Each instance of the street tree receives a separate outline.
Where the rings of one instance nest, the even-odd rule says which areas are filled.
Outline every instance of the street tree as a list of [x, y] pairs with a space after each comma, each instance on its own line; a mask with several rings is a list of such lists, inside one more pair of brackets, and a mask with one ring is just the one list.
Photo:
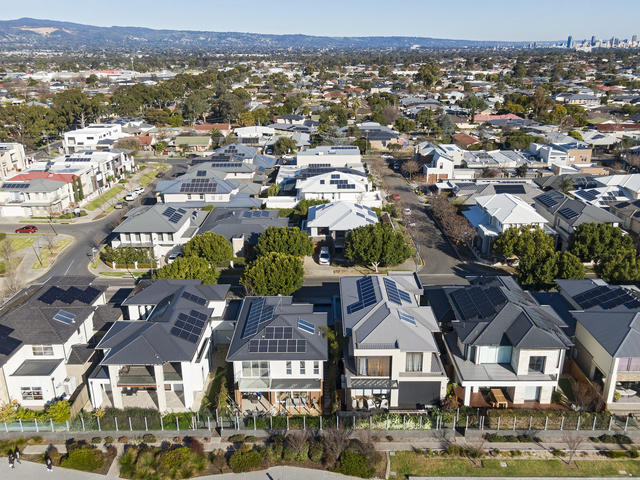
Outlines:
[[527, 164], [523, 164], [516, 168], [516, 175], [519, 177], [526, 177], [528, 170], [528, 166]]
[[442, 136], [449, 137], [453, 135], [456, 129], [456, 125], [450, 117], [449, 115], [444, 115], [438, 120], [438, 124], [441, 130]]
[[402, 145], [398, 143], [389, 143], [387, 146], [387, 150], [388, 150], [391, 152], [396, 152], [401, 150], [402, 149]]
[[565, 252], [557, 252], [558, 257], [557, 266], [557, 272], [554, 278], [563, 279], [570, 279], [575, 280], [584, 279], [585, 275], [585, 270], [584, 265], [580, 262], [579, 258], [567, 251]]
[[384, 120], [384, 125], [392, 125], [401, 115], [400, 111], [397, 107], [390, 105], [386, 105], [388, 106], [383, 107], [381, 113]]
[[402, 166], [402, 170], [409, 175], [410, 180], [412, 179], [412, 175], [419, 172], [421, 168], [417, 161], [411, 160], [410, 161], [404, 162]]
[[610, 283], [615, 284], [632, 284], [640, 281], [640, 261], [636, 249], [622, 248], [617, 249], [606, 252], [600, 263], [596, 268], [596, 271], [601, 278]]
[[195, 236], [186, 243], [183, 248], [183, 253], [187, 258], [192, 256], [205, 259], [214, 266], [230, 261], [233, 257], [233, 249], [231, 244], [224, 236], [210, 232], [206, 232]]
[[258, 256], [273, 253], [279, 253], [298, 257], [311, 256], [313, 253], [313, 242], [306, 232], [301, 230], [297, 227], [290, 227], [286, 226], [282, 227], [270, 226], [261, 234], [255, 249]]
[[623, 235], [620, 228], [602, 223], [583, 223], [574, 229], [570, 239], [569, 251], [576, 256], [583, 262], [588, 262], [593, 261], [599, 264], [605, 256], [620, 249], [636, 251], [632, 238], [628, 235]]
[[460, 102], [460, 106], [471, 111], [471, 122], [475, 124], [475, 118], [476, 112], [486, 109], [487, 105], [485, 101], [474, 95], [471, 95], [464, 100]]
[[345, 257], [361, 265], [371, 265], [377, 273], [379, 266], [395, 266], [407, 260], [411, 255], [411, 250], [405, 241], [405, 238], [401, 232], [395, 231], [387, 224], [379, 223], [364, 226], [353, 230], [348, 233], [345, 244]]
[[202, 279], [203, 284], [216, 284], [220, 273], [216, 270], [215, 265], [211, 266], [208, 260], [193, 256], [177, 257], [173, 262], [164, 266], [156, 271], [155, 278], [164, 279]]
[[396, 119], [394, 126], [400, 133], [407, 133], [415, 129], [416, 125], [415, 121], [409, 119], [405, 117], [400, 117]]
[[280, 136], [274, 144], [274, 149], [275, 153], [280, 155], [283, 154], [296, 153], [297, 147], [297, 142], [292, 138], [285, 136]]
[[303, 260], [296, 256], [274, 252], [263, 255], [259, 255], [255, 261], [246, 267], [245, 271], [240, 281], [251, 295], [265, 296], [282, 295], [286, 296], [291, 294], [303, 286], [304, 278], [304, 271]]
[[371, 143], [366, 138], [362, 137], [354, 141], [354, 145], [358, 147], [360, 150], [361, 154], [365, 155], [367, 151], [371, 149]]

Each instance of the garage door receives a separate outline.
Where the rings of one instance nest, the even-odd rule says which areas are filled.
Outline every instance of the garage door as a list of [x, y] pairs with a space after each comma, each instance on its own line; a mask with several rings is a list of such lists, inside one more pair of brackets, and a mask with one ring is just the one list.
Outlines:
[[399, 408], [412, 409], [417, 409], [421, 408], [421, 405], [431, 405], [437, 403], [440, 398], [440, 382], [399, 382], [399, 395], [398, 404]]

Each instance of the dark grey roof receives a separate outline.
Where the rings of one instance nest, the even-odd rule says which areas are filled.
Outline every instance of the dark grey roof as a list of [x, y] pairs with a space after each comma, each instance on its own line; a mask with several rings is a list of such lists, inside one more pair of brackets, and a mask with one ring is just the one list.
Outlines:
[[[584, 223], [608, 223], [606, 224], [620, 223], [620, 219], [614, 215], [596, 206], [591, 205], [570, 197], [558, 191], [551, 191], [533, 198], [537, 208], [543, 209], [554, 215], [558, 215], [566, 222], [574, 228]], [[550, 198], [554, 202], [552, 206], [547, 200], [546, 204], [541, 202]], [[569, 211], [571, 215], [567, 215], [563, 213]]]
[[[175, 212], [171, 215], [166, 215], [167, 209], [174, 205], [168, 205], [159, 203], [150, 207], [146, 206], [137, 207], [127, 213], [124, 221], [113, 230], [114, 233], [174, 233], [179, 231], [183, 227], [185, 223], [192, 227], [197, 227], [203, 222], [208, 214], [208, 212], [202, 211], [187, 207], [184, 214]], [[170, 221], [170, 218], [175, 218], [177, 221]]]
[[48, 376], [52, 374], [61, 362], [63, 362], [63, 359], [35, 360], [30, 359], [29, 360], [25, 360], [11, 376]]
[[269, 226], [283, 227], [288, 225], [288, 218], [279, 218], [279, 210], [257, 210], [220, 208], [212, 211], [208, 218], [201, 226], [197, 233], [202, 233], [208, 231], [222, 235], [229, 241], [234, 237], [238, 237], [244, 235], [246, 243], [250, 245], [256, 245], [259, 237]]
[[114, 322], [122, 319], [123, 315], [122, 309], [119, 307], [111, 305], [98, 306], [94, 315], [93, 322], [94, 332], [105, 331], [112, 326]]
[[[97, 308], [93, 304], [100, 303], [107, 286], [91, 286], [96, 277], [68, 276], [70, 277], [54, 277], [42, 286], [29, 287], [18, 294], [0, 311], [0, 366], [4, 365], [13, 353], [22, 345], [59, 345], [65, 343]], [[53, 319], [62, 310], [76, 316], [69, 324]]]
[[146, 280], [139, 282], [129, 295], [129, 297], [122, 302], [122, 306], [135, 305], [157, 305], [168, 297], [175, 296], [177, 300], [183, 292], [194, 294], [202, 297], [210, 301], [223, 301], [226, 297], [231, 285], [203, 285], [202, 280], [196, 279], [158, 279], [154, 280]]
[[[313, 312], [313, 304], [293, 304], [293, 297], [245, 297], [239, 314], [227, 357], [227, 361], [254, 360], [319, 360], [324, 361], [328, 360], [328, 350], [327, 341], [320, 329], [327, 326], [327, 312]], [[306, 351], [302, 353], [249, 353], [249, 344], [251, 340], [263, 339], [266, 327], [277, 327], [275, 326], [292, 327], [294, 340], [306, 340]], [[260, 323], [255, 334], [249, 336], [245, 336], [245, 328], [252, 304], [264, 298], [264, 310], [273, 307], [273, 315], [271, 319]], [[315, 333], [311, 334], [298, 328], [299, 318], [314, 325]]]
[[574, 312], [576, 319], [613, 358], [640, 357], [640, 312], [611, 312], [607, 314], [606, 319], [603, 319], [602, 313], [590, 312]]
[[87, 344], [79, 344], [72, 346], [67, 363], [67, 364], [72, 365], [84, 365], [92, 356], [95, 352], [94, 347]]

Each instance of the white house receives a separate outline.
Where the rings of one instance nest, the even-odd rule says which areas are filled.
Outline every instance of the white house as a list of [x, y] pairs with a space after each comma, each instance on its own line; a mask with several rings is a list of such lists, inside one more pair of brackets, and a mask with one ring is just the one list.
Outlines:
[[307, 178], [296, 180], [297, 197], [298, 201], [306, 199], [309, 200], [319, 200], [326, 199], [332, 201], [345, 201], [378, 208], [382, 207], [382, 198], [379, 191], [374, 190], [373, 183], [365, 176], [356, 174], [341, 172], [329, 172]]
[[128, 134], [123, 133], [121, 124], [93, 124], [81, 129], [63, 133], [63, 146], [66, 154], [87, 150], [95, 150], [107, 148], [111, 148], [119, 139], [124, 137]]
[[23, 145], [19, 143], [0, 143], [0, 180], [4, 180], [5, 178], [25, 169], [27, 165], [27, 162]]
[[75, 201], [73, 187], [64, 179], [52, 174], [50, 178], [31, 178], [27, 175], [20, 174], [18, 180], [6, 181], [0, 184], [0, 211], [3, 217], [21, 217], [42, 216], [47, 217], [53, 214], [62, 214], [67, 210], [71, 202]]
[[356, 146], [320, 146], [297, 153], [297, 165], [301, 167], [338, 167], [358, 166], [362, 164], [360, 149]]

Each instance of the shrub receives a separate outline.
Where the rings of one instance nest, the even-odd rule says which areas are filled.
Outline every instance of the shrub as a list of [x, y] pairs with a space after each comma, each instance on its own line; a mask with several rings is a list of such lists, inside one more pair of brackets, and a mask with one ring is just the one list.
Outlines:
[[253, 443], [257, 440], [255, 436], [248, 436], [245, 438], [245, 442], [249, 443]]
[[123, 436], [118, 438], [118, 443], [128, 443], [129, 441], [129, 437], [125, 436]]
[[61, 467], [90, 472], [100, 469], [104, 464], [104, 460], [100, 454], [100, 453], [88, 446], [83, 446], [85, 447], [75, 449], [71, 451], [61, 460], [60, 465]]
[[147, 443], [147, 444], [151, 443], [155, 443], [157, 442], [157, 438], [154, 435], [150, 434], [144, 434], [142, 438], [143, 442]]
[[229, 460], [229, 465], [233, 471], [237, 473], [246, 472], [259, 467], [262, 461], [262, 459], [259, 452], [252, 450], [247, 451], [246, 449], [242, 448], [232, 454]]
[[272, 443], [269, 448], [269, 455], [271, 460], [274, 461], [278, 461], [282, 459], [283, 451], [283, 444], [280, 442], [275, 442], [277, 443]]
[[104, 443], [110, 444], [114, 442], [114, 438], [110, 436], [106, 436], [108, 437], [105, 437], [104, 441], [106, 442]]
[[224, 452], [220, 450], [210, 453], [208, 458], [212, 465], [215, 470], [221, 470], [225, 468], [227, 464]]
[[185, 477], [188, 475], [184, 475], [183, 467], [188, 467], [191, 460], [194, 457], [188, 447], [180, 447], [161, 453], [158, 459], [158, 471], [162, 477], [166, 477], [175, 478], [179, 476]]
[[521, 456], [522, 454], [523, 453], [519, 450], [513, 450], [512, 452], [511, 450], [511, 455], [514, 456]]
[[501, 450], [499, 449], [494, 449], [494, 453], [497, 455], [500, 455], [501, 454]]
[[285, 437], [282, 435], [274, 435], [269, 438], [269, 442], [274, 443], [278, 443], [283, 444], [285, 440]]
[[311, 444], [309, 448], [308, 457], [311, 461], [316, 462], [316, 463], [321, 461], [324, 451], [323, 447], [321, 442], [317, 441]]
[[609, 458], [614, 459], [619, 459], [623, 458], [627, 456], [627, 454], [625, 451], [617, 450], [609, 450], [607, 454]]
[[640, 453], [638, 451], [637, 447], [634, 446], [628, 453], [629, 458], [636, 459], [640, 457]]
[[561, 404], [562, 402], [562, 393], [558, 390], [554, 390], [554, 391], [552, 394], [552, 403], [557, 404]]
[[300, 461], [298, 462], [304, 461], [308, 459], [309, 447], [309, 442], [305, 442], [299, 452], [296, 456], [296, 461]]
[[244, 434], [236, 434], [230, 437], [229, 438], [229, 442], [234, 443], [244, 443], [246, 440], [246, 435]]
[[203, 208], [204, 211], [210, 211], [214, 210], [215, 206], [210, 204], [206, 205]]
[[387, 435], [385, 438], [388, 440], [386, 441], [392, 442], [394, 441], [394, 437], [390, 435]]
[[462, 453], [462, 450], [460, 446], [453, 444], [449, 445], [448, 445], [445, 451], [447, 455], [458, 455]]
[[179, 444], [183, 443], [183, 438], [178, 436], [173, 438], [173, 442]]
[[371, 478], [374, 474], [376, 470], [375, 467], [371, 466], [369, 460], [365, 456], [358, 453], [351, 449], [345, 449], [339, 457], [340, 465], [335, 471], [342, 474], [364, 478]]
[[193, 454], [197, 456], [204, 456], [204, 447], [203, 445], [198, 439], [194, 438], [190, 438], [188, 442], [188, 447]]
[[93, 444], [97, 444], [101, 443], [102, 439], [101, 437], [94, 437], [91, 439], [91, 443]]
[[294, 449], [287, 445], [284, 449], [283, 452], [283, 457], [282, 455], [283, 460], [288, 462], [293, 461], [296, 457], [296, 453]]
[[598, 440], [603, 443], [614, 444], [629, 445], [633, 443], [632, 439], [626, 435], [618, 434], [612, 435], [604, 434], [600, 436], [599, 435]]

